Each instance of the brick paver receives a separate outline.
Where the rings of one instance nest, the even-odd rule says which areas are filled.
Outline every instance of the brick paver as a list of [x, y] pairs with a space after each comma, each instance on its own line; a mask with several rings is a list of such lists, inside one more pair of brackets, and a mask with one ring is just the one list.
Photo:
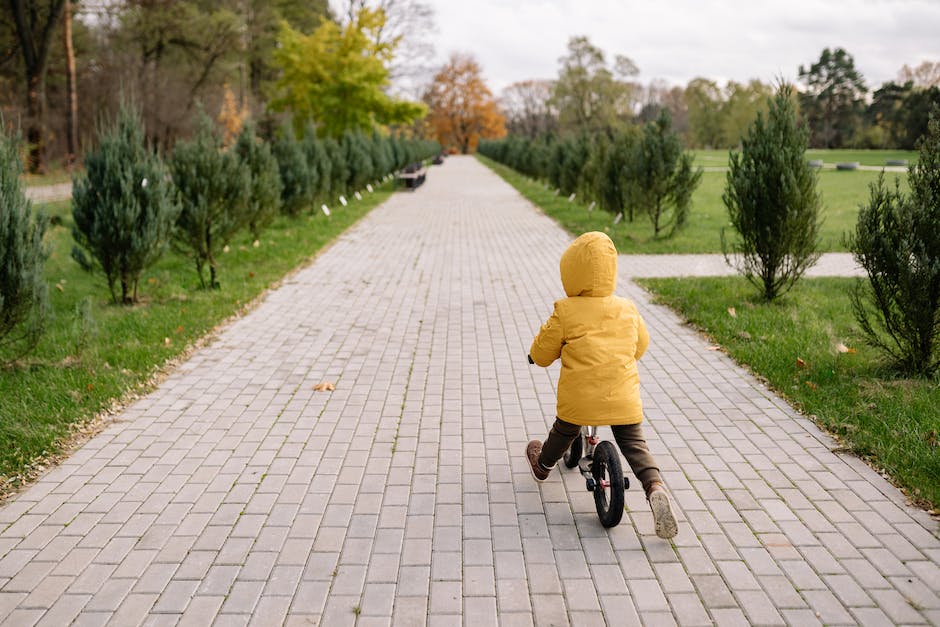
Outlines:
[[[0, 510], [0, 617], [3, 625], [131, 624], [452, 625], [461, 623], [519, 625], [670, 623], [689, 624], [932, 623], [940, 617], [940, 541], [935, 520], [908, 506], [897, 490], [856, 458], [835, 452], [836, 443], [780, 400], [628, 281], [645, 265], [663, 269], [663, 259], [621, 258], [621, 292], [636, 300], [650, 327], [651, 347], [641, 366], [650, 443], [676, 499], [681, 529], [673, 544], [657, 538], [640, 488], [627, 492], [627, 513], [621, 525], [607, 532], [597, 523], [592, 498], [575, 472], [556, 473], [541, 487], [532, 482], [521, 453], [528, 438], [544, 436], [552, 414], [557, 365], [548, 371], [525, 364], [532, 335], [562, 294], [556, 264], [570, 237], [472, 158], [454, 158], [432, 171], [424, 188], [393, 196], [246, 316], [226, 327], [152, 393], [121, 412], [120, 419]], [[321, 381], [336, 381], [333, 393], [312, 390]]]

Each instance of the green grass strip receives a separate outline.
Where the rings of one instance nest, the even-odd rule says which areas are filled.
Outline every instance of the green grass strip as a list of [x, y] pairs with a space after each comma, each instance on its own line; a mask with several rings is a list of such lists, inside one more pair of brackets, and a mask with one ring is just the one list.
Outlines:
[[213, 331], [220, 323], [249, 307], [265, 291], [298, 266], [304, 264], [334, 238], [391, 195], [391, 182], [359, 201], [351, 200], [348, 207], [333, 206], [331, 218], [318, 211], [295, 218], [279, 216], [255, 244], [245, 231], [220, 258], [220, 290], [200, 290], [194, 262], [170, 251], [141, 278], [141, 303], [131, 307], [113, 305], [103, 276], [86, 274], [71, 258], [71, 214], [69, 202], [48, 205], [45, 210], [56, 219], [46, 238], [52, 253], [46, 264], [54, 318], [37, 351], [16, 365], [0, 370], [0, 497], [22, 485], [70, 446], [101, 426], [98, 415], [130, 395], [153, 388], [155, 374]]
[[[640, 280], [640, 284], [653, 292], [657, 301], [674, 309], [725, 349], [736, 362], [746, 365], [788, 401], [811, 416], [849, 450], [885, 472], [919, 505], [936, 510], [940, 505], [940, 381], [897, 378], [886, 369], [879, 355], [859, 339], [848, 293], [856, 279], [804, 279], [778, 303], [765, 303], [754, 300], [755, 289], [741, 277]], [[730, 316], [728, 308], [733, 306], [736, 316]]]
[[[614, 216], [604, 211], [589, 211], [587, 205], [577, 199], [571, 203], [566, 196], [556, 195], [552, 189], [488, 158], [478, 155], [478, 159], [489, 167], [530, 201], [574, 235], [590, 231], [604, 231], [612, 238], [620, 254], [633, 254], [721, 253], [721, 229], [730, 227], [727, 210], [722, 199], [726, 183], [726, 172], [704, 172], [701, 183], [693, 196], [693, 203], [687, 226], [672, 238], [654, 238], [650, 221], [644, 216], [639, 216], [631, 223], [625, 219], [614, 225]], [[819, 173], [819, 187], [823, 204], [820, 248], [821, 252], [845, 252], [844, 236], [855, 229], [859, 205], [869, 199], [869, 185], [877, 180], [879, 173], [872, 171], [846, 171], [824, 170]], [[895, 175], [902, 179], [902, 188], [906, 190], [906, 173], [889, 173], [886, 180], [893, 182]]]

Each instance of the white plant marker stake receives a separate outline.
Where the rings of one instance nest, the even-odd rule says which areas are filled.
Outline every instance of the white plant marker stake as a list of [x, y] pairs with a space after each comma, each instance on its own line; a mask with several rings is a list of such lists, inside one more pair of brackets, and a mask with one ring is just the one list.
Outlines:
[[614, 225], [618, 224], [622, 219], [623, 218], [623, 214], [621, 211], [615, 218], [613, 222]]
[[321, 206], [321, 210], [328, 218], [331, 214], [330, 210], [325, 203]]
[[340, 196], [339, 199], [339, 200], [343, 207], [347, 206], [347, 202], [344, 196]]
[[373, 188], [372, 188], [371, 184], [367, 184], [366, 188], [369, 193], [371, 193], [373, 192]]
[[362, 196], [360, 192], [358, 191], [356, 191], [354, 195], [357, 201], [358, 200], [362, 200]]
[[592, 201], [588, 208], [588, 211], [592, 211], [594, 209], [596, 202], [594, 201]]
[[577, 194], [573, 193], [569, 196], [568, 200], [569, 202], [573, 202]]
[[559, 195], [560, 189], [558, 188], [556, 188], [554, 192], [554, 193], [556, 196]]

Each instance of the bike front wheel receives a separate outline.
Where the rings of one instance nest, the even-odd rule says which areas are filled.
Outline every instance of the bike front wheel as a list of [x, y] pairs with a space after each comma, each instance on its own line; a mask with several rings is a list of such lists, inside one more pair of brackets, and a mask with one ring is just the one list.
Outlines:
[[592, 474], [595, 480], [594, 496], [597, 513], [601, 523], [606, 528], [614, 527], [621, 521], [624, 511], [624, 480], [621, 463], [616, 450], [609, 441], [602, 441], [597, 446], [593, 454]]

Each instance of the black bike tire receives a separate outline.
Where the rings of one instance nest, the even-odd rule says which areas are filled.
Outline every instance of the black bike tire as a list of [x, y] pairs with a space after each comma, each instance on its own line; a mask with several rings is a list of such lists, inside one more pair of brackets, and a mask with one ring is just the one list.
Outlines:
[[579, 433], [577, 437], [572, 442], [568, 450], [566, 450], [563, 456], [563, 462], [565, 467], [569, 469], [575, 468], [579, 463], [582, 456], [583, 446], [583, 436]]
[[[594, 492], [594, 496], [597, 513], [601, 523], [606, 528], [614, 527], [621, 521], [624, 511], [624, 481], [621, 463], [616, 450], [609, 441], [602, 441], [596, 446], [593, 457], [592, 473], [597, 483]], [[601, 483], [606, 478], [610, 484], [609, 489], [602, 488]]]

